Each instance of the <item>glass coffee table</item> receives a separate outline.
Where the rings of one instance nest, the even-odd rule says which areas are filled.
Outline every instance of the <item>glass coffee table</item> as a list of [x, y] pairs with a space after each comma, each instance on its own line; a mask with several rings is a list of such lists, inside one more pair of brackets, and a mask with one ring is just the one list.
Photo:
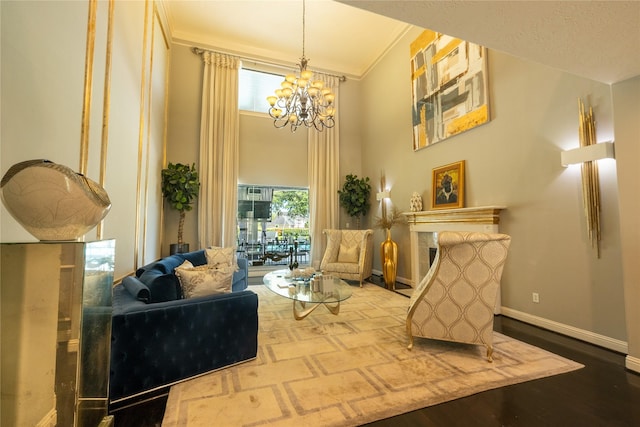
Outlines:
[[283, 269], [274, 271], [266, 274], [263, 279], [264, 285], [273, 292], [283, 297], [293, 300], [293, 315], [296, 320], [300, 320], [305, 318], [319, 306], [324, 305], [332, 314], [337, 315], [340, 309], [340, 302], [349, 298], [352, 294], [352, 290], [349, 284], [339, 278], [324, 276], [322, 281], [313, 282], [300, 278], [294, 278], [290, 270]]

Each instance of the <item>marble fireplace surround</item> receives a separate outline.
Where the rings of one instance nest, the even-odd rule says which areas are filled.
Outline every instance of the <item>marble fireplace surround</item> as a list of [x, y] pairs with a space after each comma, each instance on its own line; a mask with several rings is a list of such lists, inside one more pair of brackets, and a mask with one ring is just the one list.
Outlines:
[[[430, 267], [429, 248], [436, 248], [437, 233], [443, 231], [470, 231], [490, 233], [499, 233], [500, 212], [507, 208], [503, 206], [485, 206], [483, 207], [474, 207], [413, 212], [405, 212], [410, 231], [411, 261], [411, 286], [415, 288], [426, 274]], [[500, 314], [501, 304], [500, 292], [499, 291], [494, 314]]]

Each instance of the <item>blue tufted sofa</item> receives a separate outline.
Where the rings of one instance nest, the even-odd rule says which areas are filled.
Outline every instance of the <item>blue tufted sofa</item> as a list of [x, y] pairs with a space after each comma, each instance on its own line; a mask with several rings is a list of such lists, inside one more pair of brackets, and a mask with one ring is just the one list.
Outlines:
[[135, 276], [127, 277], [113, 289], [113, 304], [109, 394], [112, 407], [136, 397], [143, 397], [163, 389], [175, 383], [206, 372], [255, 358], [257, 353], [258, 299], [255, 293], [246, 289], [248, 284], [248, 265], [246, 259], [238, 259], [239, 270], [234, 273], [231, 293], [212, 295], [182, 300], [179, 282], [173, 270], [187, 259], [195, 266], [206, 264], [206, 257], [203, 250], [193, 252], [173, 255], [138, 269]]

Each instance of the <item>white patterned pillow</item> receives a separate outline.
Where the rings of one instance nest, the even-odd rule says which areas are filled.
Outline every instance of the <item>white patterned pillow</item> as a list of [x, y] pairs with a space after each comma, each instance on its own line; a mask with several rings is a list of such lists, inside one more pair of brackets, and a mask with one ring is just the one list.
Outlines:
[[234, 270], [233, 266], [212, 267], [208, 265], [194, 267], [188, 260], [174, 270], [179, 280], [183, 291], [184, 298], [193, 298], [207, 295], [227, 293], [231, 293], [232, 282], [232, 278]]
[[338, 256], [338, 263], [357, 263], [359, 260], [359, 247], [355, 246], [349, 247], [341, 243], [340, 246]]
[[233, 266], [237, 269], [236, 251], [234, 247], [229, 247], [225, 248], [219, 247], [211, 247], [204, 250], [207, 261], [207, 265], [210, 267], [214, 267]]

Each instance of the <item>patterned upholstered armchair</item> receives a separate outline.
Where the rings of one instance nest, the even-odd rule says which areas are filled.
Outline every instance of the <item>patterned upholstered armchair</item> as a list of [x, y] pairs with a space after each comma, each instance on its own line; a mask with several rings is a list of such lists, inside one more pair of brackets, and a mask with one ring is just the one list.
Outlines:
[[493, 333], [494, 309], [503, 269], [511, 239], [509, 235], [462, 232], [445, 232], [438, 233], [438, 251], [430, 270], [415, 290], [411, 299], [406, 322], [407, 333], [409, 338], [409, 349], [413, 347], [414, 336], [442, 340], [484, 345], [487, 349], [487, 359], [491, 363], [493, 351], [492, 341]]
[[363, 230], [348, 230], [326, 229], [322, 232], [327, 236], [327, 246], [320, 267], [323, 272], [327, 274], [332, 274], [342, 279], [351, 280], [359, 280], [361, 288], [363, 280], [371, 276], [372, 272], [373, 232], [371, 229]]

